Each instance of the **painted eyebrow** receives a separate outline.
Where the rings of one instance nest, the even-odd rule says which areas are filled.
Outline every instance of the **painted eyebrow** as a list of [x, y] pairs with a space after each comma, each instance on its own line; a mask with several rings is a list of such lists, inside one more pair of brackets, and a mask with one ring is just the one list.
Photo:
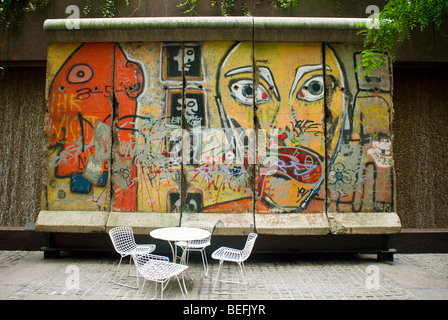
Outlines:
[[[258, 67], [260, 72], [260, 77], [267, 82], [269, 86], [273, 87], [274, 95], [278, 101], [280, 99], [277, 88], [275, 84], [274, 79], [271, 72], [269, 68], [261, 66], [262, 67]], [[247, 66], [245, 67], [238, 68], [228, 71], [225, 75], [225, 77], [227, 77], [239, 74], [246, 73], [253, 73], [253, 67], [251, 66]]]
[[228, 71], [225, 75], [225, 77], [227, 77], [239, 74], [246, 73], [252, 73], [253, 71], [253, 70], [252, 66], [245, 66], [247, 67], [242, 67], [238, 68]]
[[[294, 80], [290, 90], [289, 99], [291, 100], [296, 88], [298, 83], [302, 78], [305, 74], [318, 70], [323, 69], [323, 67], [320, 63], [320, 65], [311, 65], [301, 66], [296, 69], [296, 72]], [[331, 67], [327, 65], [326, 70], [332, 71]]]

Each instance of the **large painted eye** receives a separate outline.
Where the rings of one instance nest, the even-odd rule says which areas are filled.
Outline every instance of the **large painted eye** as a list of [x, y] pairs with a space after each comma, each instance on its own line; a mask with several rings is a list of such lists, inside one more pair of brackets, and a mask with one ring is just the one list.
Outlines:
[[85, 64], [77, 64], [73, 66], [72, 66], [67, 73], [67, 81], [72, 84], [82, 84], [88, 82], [93, 76], [93, 71], [91, 67], [89, 65]]
[[319, 100], [323, 98], [324, 94], [324, 85], [323, 78], [320, 74], [319, 76], [315, 76], [310, 78], [305, 81], [300, 89], [297, 94], [297, 99], [302, 100], [308, 101], [310, 102]]
[[[232, 81], [229, 85], [229, 89], [231, 94], [234, 99], [241, 103], [245, 105], [252, 105], [254, 98], [254, 94], [253, 81], [249, 79], [239, 79], [241, 80]], [[255, 103], [260, 104], [271, 100], [267, 89], [261, 84], [259, 84], [255, 93]]]

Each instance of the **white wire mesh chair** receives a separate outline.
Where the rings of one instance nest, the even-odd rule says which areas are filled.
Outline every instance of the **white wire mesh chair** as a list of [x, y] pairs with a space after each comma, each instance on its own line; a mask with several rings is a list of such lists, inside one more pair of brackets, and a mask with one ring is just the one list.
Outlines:
[[182, 294], [185, 300], [184, 288], [185, 288], [185, 283], [183, 279], [183, 289], [179, 277], [180, 274], [188, 268], [188, 266], [180, 264], [170, 262], [168, 257], [150, 254], [141, 254], [137, 253], [132, 255], [135, 264], [139, 273], [143, 276], [144, 280], [141, 290], [142, 293], [144, 286], [146, 280], [155, 282], [155, 294], [153, 299], [155, 299], [157, 295], [157, 284], [160, 283], [161, 285], [161, 300], [163, 300], [163, 293], [170, 279], [175, 276], [176, 277]]
[[212, 234], [214, 230], [214, 225], [211, 223], [203, 221], [189, 221], [182, 224], [182, 227], [196, 228], [208, 231], [210, 234], [206, 239], [190, 241], [188, 244], [184, 241], [179, 241], [175, 244], [183, 250], [187, 250], [187, 254], [186, 263], [188, 264], [189, 257], [189, 253], [193, 251], [196, 252], [200, 252], [201, 254], [205, 275], [208, 278], [208, 270], [209, 272], [208, 262], [205, 249], [211, 244], [211, 240]]
[[[156, 244], [136, 244], [132, 227], [116, 227], [109, 230], [109, 235], [113, 245], [116, 252], [120, 254], [120, 260], [117, 268], [114, 274], [111, 279], [113, 279], [118, 272], [123, 258], [130, 255], [129, 267], [128, 272], [128, 276], [130, 276], [130, 270], [132, 262], [132, 254], [138, 253], [143, 254], [145, 253], [148, 254], [152, 252], [156, 249]], [[137, 276], [137, 287], [132, 286], [112, 280], [113, 283], [119, 285], [129, 287], [134, 289], [138, 289], [138, 273]]]
[[[245, 268], [244, 263], [249, 257], [252, 251], [255, 241], [258, 236], [256, 233], [250, 233], [247, 238], [244, 248], [240, 250], [227, 247], [221, 247], [216, 250], [212, 253], [212, 258], [219, 260], [219, 265], [217, 277], [213, 289], [213, 294], [242, 294], [247, 293], [247, 288], [248, 282]], [[224, 261], [233, 262], [237, 263], [242, 277], [242, 281], [225, 281], [221, 279], [222, 273], [222, 269]], [[242, 285], [243, 290], [238, 292], [221, 292], [216, 291], [216, 287], [219, 282], [226, 283]]]

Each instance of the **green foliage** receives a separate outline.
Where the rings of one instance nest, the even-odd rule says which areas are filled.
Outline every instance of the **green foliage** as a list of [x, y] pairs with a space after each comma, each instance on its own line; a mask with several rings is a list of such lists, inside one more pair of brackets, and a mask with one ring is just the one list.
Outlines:
[[106, 0], [104, 5], [102, 9], [103, 16], [106, 17], [114, 17], [117, 11], [117, 7], [115, 1], [111, 0]]
[[[361, 52], [363, 70], [364, 75], [371, 73], [375, 69], [381, 67], [385, 61], [384, 54], [388, 53], [392, 61], [396, 60], [395, 49], [398, 42], [409, 40], [411, 37], [411, 32], [415, 29], [423, 30], [430, 25], [433, 24], [437, 32], [443, 21], [443, 15], [448, 13], [448, 1], [444, 0], [388, 0], [384, 8], [379, 14], [379, 23], [375, 29], [375, 25], [364, 23], [360, 26], [364, 28], [357, 33], [365, 37], [364, 45], [365, 49]], [[358, 66], [357, 70], [362, 67]]]
[[[443, 21], [444, 15], [448, 13], [448, 0], [385, 0], [388, 2], [378, 16], [379, 22], [378, 27], [369, 27], [369, 23], [361, 24], [362, 30], [357, 33], [365, 37], [364, 45], [365, 49], [361, 53], [361, 65], [357, 69], [363, 67], [365, 75], [382, 66], [385, 61], [384, 53], [388, 53], [392, 61], [396, 59], [394, 50], [398, 42], [407, 41], [411, 36], [411, 32], [415, 29], [423, 30], [433, 24], [438, 31]], [[36, 10], [47, 5], [50, 0], [0, 0], [0, 27], [9, 28], [12, 23], [18, 19], [23, 12]], [[211, 6], [220, 6], [221, 15], [226, 16], [232, 15], [236, 5], [235, 0], [203, 0], [209, 1]], [[102, 10], [103, 17], [114, 17], [117, 13], [120, 0], [105, 0]], [[299, 5], [297, 0], [257, 0], [257, 5], [267, 1], [276, 9], [285, 9]], [[178, 6], [182, 8], [184, 13], [194, 12], [199, 0], [183, 0]], [[241, 0], [240, 15], [251, 16], [249, 5], [250, 0]], [[85, 6], [83, 10], [84, 16], [88, 15], [92, 7], [92, 0], [85, 0]], [[130, 0], [123, 0], [128, 6]]]
[[[103, 17], [107, 18], [111, 18], [115, 16], [116, 15], [118, 11], [118, 7], [120, 0], [106, 0], [104, 6], [103, 4], [102, 11]], [[92, 0], [86, 0], [86, 3], [84, 7], [83, 12], [84, 16], [88, 15], [92, 7]], [[124, 0], [127, 6], [128, 4], [129, 6], [129, 0]]]
[[[113, 17], [116, 15], [117, 11], [117, 3], [120, 1], [118, 0], [106, 0], [105, 4], [102, 9], [102, 12], [104, 17]], [[129, 6], [129, 0], [125, 0], [127, 6], [128, 4]]]
[[[8, 28], [19, 16], [23, 12], [33, 10], [47, 5], [50, 0], [0, 0], [0, 26]], [[117, 13], [120, 0], [105, 0], [104, 4], [101, 10], [103, 17], [114, 17]], [[265, 1], [268, 1], [275, 9], [284, 9], [298, 5], [298, 0], [262, 0], [258, 0], [257, 5]], [[219, 4], [220, 6], [221, 15], [226, 16], [231, 16], [236, 6], [235, 0], [220, 0]], [[198, 0], [182, 0], [183, 2], [178, 6], [184, 9], [184, 13], [188, 13], [194, 11], [197, 6]], [[250, 16], [249, 0], [242, 0], [240, 7], [241, 15]], [[92, 0], [85, 0], [85, 5], [83, 9], [83, 15], [87, 16], [90, 12], [92, 8]], [[211, 6], [218, 6], [218, 0], [206, 0], [209, 1]], [[129, 5], [129, 0], [122, 0], [128, 5]]]
[[[222, 16], [232, 16], [236, 5], [234, 0], [220, 0], [220, 10]], [[285, 9], [293, 6], [293, 7], [298, 5], [298, 0], [267, 0], [274, 8], [279, 9]], [[184, 13], [194, 12], [197, 6], [199, 0], [183, 0], [185, 1], [178, 5], [179, 7], [184, 8]], [[249, 5], [250, 0], [242, 0], [240, 5], [240, 9], [241, 15], [246, 16], [251, 16]], [[209, 0], [212, 7], [218, 6], [218, 0]], [[256, 4], [257, 6], [266, 0], [258, 0]]]
[[180, 8], [186, 7], [184, 11], [184, 13], [188, 13], [192, 11], [194, 11], [197, 6], [197, 0], [185, 0], [184, 2], [178, 5], [178, 7], [182, 7]]
[[23, 12], [32, 11], [36, 10], [47, 5], [49, 0], [0, 0], [0, 27], [9, 28], [11, 24], [18, 19]]
[[91, 0], [86, 0], [86, 3], [83, 9], [83, 12], [84, 16], [87, 16], [89, 12], [90, 12], [92, 7], [92, 3]]
[[[32, 11], [36, 10], [45, 6], [49, 3], [49, 0], [0, 0], [0, 27], [9, 28], [11, 24], [15, 22], [20, 16], [24, 12]], [[102, 8], [103, 17], [114, 17], [118, 10], [118, 5], [121, 0], [106, 0]], [[85, 0], [85, 5], [83, 11], [84, 16], [88, 15], [91, 10], [92, 6], [92, 0]], [[129, 4], [129, 0], [124, 0], [127, 6]]]

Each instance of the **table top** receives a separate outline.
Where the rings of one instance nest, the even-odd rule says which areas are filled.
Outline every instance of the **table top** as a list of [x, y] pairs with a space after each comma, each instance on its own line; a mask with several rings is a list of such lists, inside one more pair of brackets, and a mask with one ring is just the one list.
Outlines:
[[150, 232], [150, 236], [157, 239], [169, 241], [186, 241], [201, 240], [207, 238], [211, 233], [207, 231], [202, 229], [197, 228], [177, 227], [169, 227], [167, 228], [162, 228], [156, 229]]

